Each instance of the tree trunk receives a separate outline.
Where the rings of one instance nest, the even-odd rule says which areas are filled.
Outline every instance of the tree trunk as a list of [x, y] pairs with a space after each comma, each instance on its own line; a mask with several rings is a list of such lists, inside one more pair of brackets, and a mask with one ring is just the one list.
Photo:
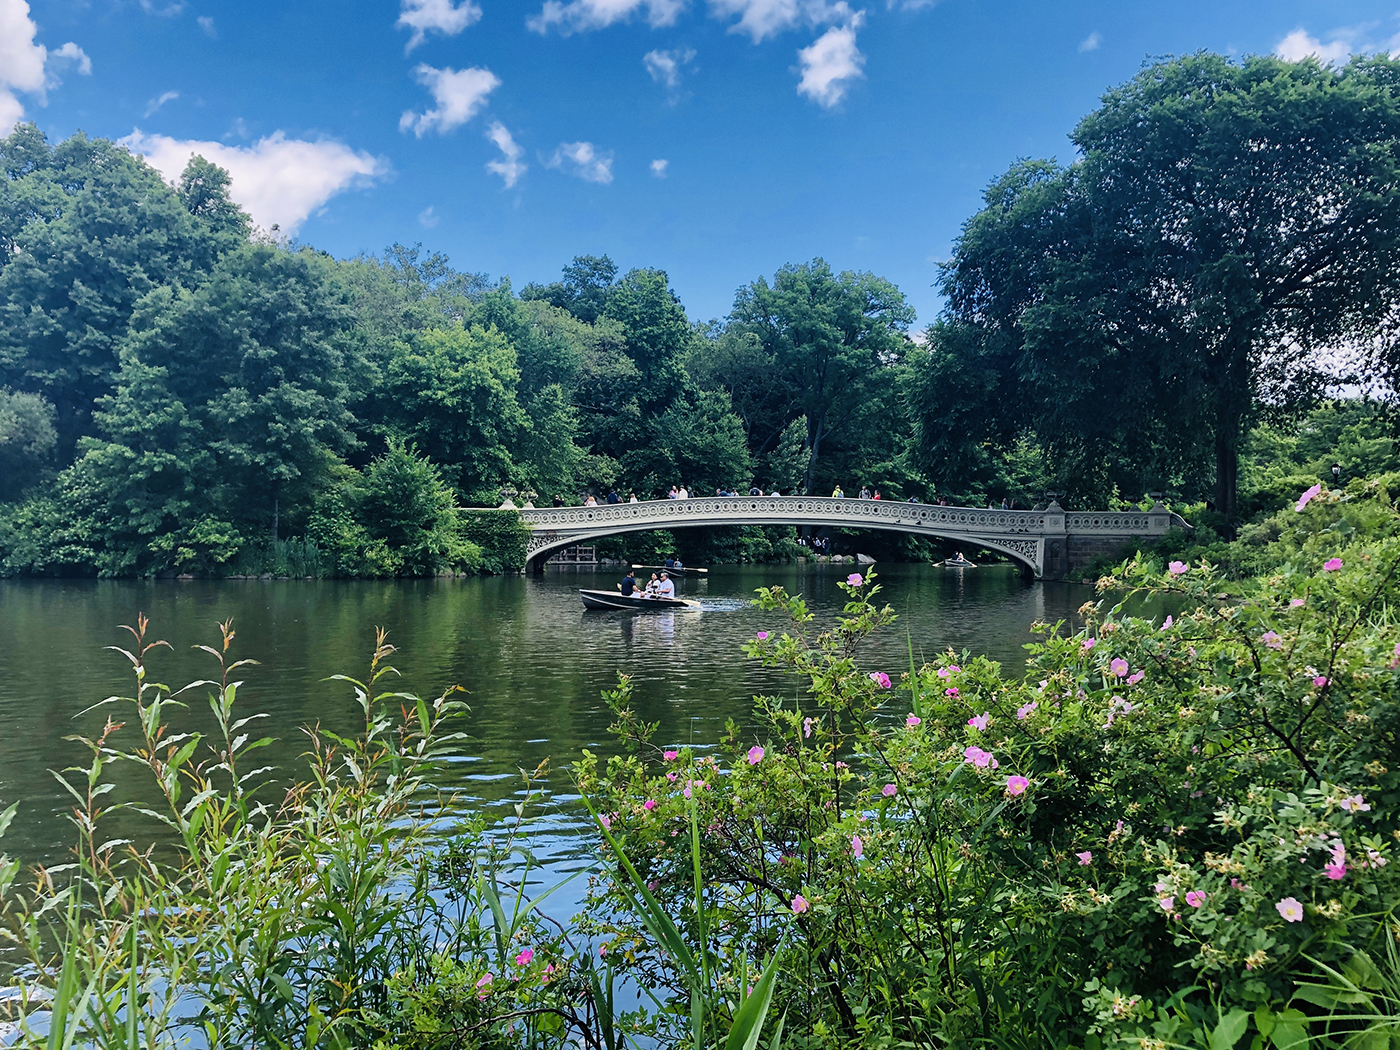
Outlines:
[[1216, 466], [1215, 509], [1229, 520], [1233, 520], [1236, 514], [1236, 496], [1238, 461], [1238, 434], [1237, 425], [1223, 424], [1216, 434]]
[[279, 537], [279, 493], [280, 483], [274, 480], [273, 487], [273, 501], [270, 534], [272, 542], [275, 544]]
[[823, 433], [824, 416], [817, 420], [814, 424], [809, 421], [809, 457], [804, 478], [804, 493], [809, 496], [813, 494], [812, 488], [815, 469], [819, 454], [819, 448]]

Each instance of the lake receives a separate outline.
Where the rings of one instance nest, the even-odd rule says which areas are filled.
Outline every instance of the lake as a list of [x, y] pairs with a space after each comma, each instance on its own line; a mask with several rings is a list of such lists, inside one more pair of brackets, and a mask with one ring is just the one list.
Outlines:
[[[785, 627], [747, 603], [756, 588], [777, 583], [805, 596], [821, 624], [831, 623], [846, 597], [837, 587], [851, 567], [718, 567], [705, 579], [685, 578], [679, 593], [700, 600], [704, 610], [641, 614], [583, 612], [578, 587], [612, 588], [621, 572], [552, 571], [544, 576], [398, 581], [76, 581], [0, 580], [0, 806], [19, 799], [20, 811], [2, 843], [6, 852], [30, 864], [64, 860], [73, 840], [67, 797], [50, 772], [86, 760], [85, 749], [64, 737], [97, 734], [107, 713], [123, 719], [129, 709], [112, 706], [88, 710], [107, 695], [129, 695], [134, 685], [125, 658], [102, 647], [132, 641], [119, 627], [143, 612], [151, 619], [150, 635], [173, 645], [153, 656], [151, 679], [175, 686], [217, 674], [217, 665], [193, 645], [218, 645], [218, 621], [232, 618], [237, 634], [234, 655], [260, 661], [241, 673], [240, 709], [267, 712], [261, 731], [279, 742], [263, 754], [284, 769], [303, 751], [300, 727], [317, 721], [337, 731], [354, 731], [359, 711], [347, 686], [324, 680], [337, 672], [364, 678], [377, 625], [387, 628], [404, 689], [430, 698], [455, 683], [467, 688], [469, 747], [444, 771], [442, 786], [456, 793], [461, 806], [483, 806], [504, 816], [523, 795], [520, 771], [553, 760], [535, 811], [544, 815], [536, 845], [545, 859], [562, 864], [578, 853], [578, 809], [570, 804], [569, 764], [583, 748], [608, 749], [611, 714], [599, 697], [621, 671], [633, 676], [635, 706], [644, 719], [662, 723], [656, 742], [711, 744], [728, 718], [746, 719], [754, 692], [790, 694], [794, 684], [744, 658], [739, 647], [759, 630]], [[907, 665], [906, 628], [919, 658], [964, 648], [1019, 668], [1034, 620], [1071, 620], [1092, 591], [1073, 584], [1026, 582], [1008, 565], [958, 571], [923, 565], [879, 566], [883, 597], [900, 614], [896, 626], [865, 650], [863, 666], [896, 674]], [[205, 690], [192, 694], [188, 723], [208, 726]]]

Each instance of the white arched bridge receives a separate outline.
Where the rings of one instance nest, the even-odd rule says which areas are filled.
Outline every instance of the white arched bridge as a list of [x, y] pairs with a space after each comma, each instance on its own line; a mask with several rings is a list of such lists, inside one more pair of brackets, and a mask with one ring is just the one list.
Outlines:
[[519, 509], [520, 517], [531, 530], [526, 568], [540, 569], [550, 553], [573, 545], [626, 532], [734, 525], [782, 525], [887, 530], [957, 541], [1004, 553], [1038, 578], [1059, 578], [1100, 554], [1111, 554], [1136, 540], [1156, 538], [1186, 523], [1159, 502], [1147, 511], [1065, 511], [1055, 502], [1043, 510], [978, 509], [892, 501], [799, 496], [711, 497], [569, 507]]

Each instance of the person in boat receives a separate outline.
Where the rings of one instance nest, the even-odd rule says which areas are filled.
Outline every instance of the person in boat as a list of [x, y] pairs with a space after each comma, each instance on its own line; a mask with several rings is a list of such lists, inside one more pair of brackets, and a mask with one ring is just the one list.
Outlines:
[[668, 554], [665, 560], [665, 565], [667, 569], [671, 569], [675, 567], [676, 562], [674, 556]]
[[670, 567], [673, 569], [678, 571], [683, 569], [683, 565], [678, 556], [672, 562]]
[[623, 597], [632, 597], [636, 589], [636, 582], [632, 570], [629, 569], [619, 584], [619, 591]]
[[643, 597], [650, 598], [656, 597], [656, 593], [659, 588], [659, 580], [656, 573], [652, 573], [650, 579], [646, 585]]
[[660, 575], [656, 597], [675, 600], [675, 589], [674, 584], [669, 577], [668, 573], [663, 571]]

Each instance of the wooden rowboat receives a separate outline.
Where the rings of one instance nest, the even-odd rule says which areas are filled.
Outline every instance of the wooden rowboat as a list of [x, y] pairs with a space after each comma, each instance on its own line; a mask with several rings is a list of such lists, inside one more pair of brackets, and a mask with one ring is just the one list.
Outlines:
[[624, 596], [616, 591], [580, 589], [579, 594], [586, 609], [613, 611], [617, 610], [640, 611], [659, 611], [667, 609], [696, 609], [700, 607], [698, 603], [680, 599], [660, 598], [647, 598], [636, 595]]

